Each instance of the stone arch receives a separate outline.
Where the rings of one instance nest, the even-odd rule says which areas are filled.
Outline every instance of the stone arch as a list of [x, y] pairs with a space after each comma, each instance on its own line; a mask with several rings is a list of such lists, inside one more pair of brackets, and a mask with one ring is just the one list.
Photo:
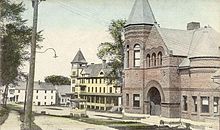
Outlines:
[[149, 112], [147, 112], [151, 115], [161, 115], [161, 97], [159, 92], [157, 88], [155, 87], [151, 87], [147, 94], [147, 98], [149, 102]]
[[137, 39], [130, 41], [130, 45], [134, 47], [137, 43], [138, 44], [140, 45], [140, 49], [143, 50], [144, 48], [144, 41]]
[[144, 95], [145, 95], [144, 99], [147, 100], [147, 97], [146, 96], [150, 89], [150, 88], [154, 87], [157, 88], [161, 96], [161, 102], [165, 102], [165, 98], [161, 85], [159, 84], [160, 83], [155, 80], [153, 80], [149, 81], [146, 85], [146, 86], [144, 90]]
[[144, 90], [144, 97], [145, 105], [144, 103], [145, 108], [143, 109], [145, 109], [145, 113], [152, 115], [159, 115], [157, 116], [161, 115], [161, 103], [164, 102], [165, 98], [164, 99], [164, 94], [160, 84], [157, 81], [153, 80], [149, 82], [148, 81], [146, 88]]
[[133, 46], [134, 51], [136, 48], [138, 49], [141, 49], [141, 45], [139, 43], [135, 43]]

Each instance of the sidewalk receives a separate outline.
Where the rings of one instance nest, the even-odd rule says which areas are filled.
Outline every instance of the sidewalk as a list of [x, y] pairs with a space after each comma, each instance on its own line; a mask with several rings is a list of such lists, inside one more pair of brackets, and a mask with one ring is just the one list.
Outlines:
[[[160, 122], [162, 120], [166, 122], [165, 125], [172, 126], [170, 127], [177, 126], [183, 126], [187, 123], [189, 123], [192, 129], [193, 130], [218, 130], [219, 125], [218, 122], [218, 121], [207, 122], [197, 121], [193, 121], [188, 119], [172, 118], [168, 118], [157, 116], [152, 116], [144, 114], [137, 114], [125, 113], [124, 115], [128, 117], [138, 117], [143, 118], [139, 121], [142, 123], [148, 124], [151, 125], [161, 125]], [[181, 121], [181, 125], [180, 123]]]
[[58, 117], [46, 116], [36, 116], [34, 122], [40, 127], [44, 130], [115, 130], [115, 129], [107, 127], [108, 126], [98, 125], [90, 124], [82, 122], [81, 122], [67, 118]]
[[9, 114], [8, 119], [0, 126], [0, 130], [19, 130], [20, 128], [20, 123], [21, 125], [20, 118], [19, 114], [15, 111], [11, 111]]

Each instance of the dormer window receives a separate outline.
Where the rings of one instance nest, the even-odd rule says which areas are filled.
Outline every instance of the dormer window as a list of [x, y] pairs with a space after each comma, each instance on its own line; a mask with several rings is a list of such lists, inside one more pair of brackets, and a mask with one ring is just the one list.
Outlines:
[[105, 73], [101, 72], [100, 71], [100, 75], [103, 75]]
[[137, 43], [134, 47], [134, 67], [140, 67], [140, 45], [138, 44]]

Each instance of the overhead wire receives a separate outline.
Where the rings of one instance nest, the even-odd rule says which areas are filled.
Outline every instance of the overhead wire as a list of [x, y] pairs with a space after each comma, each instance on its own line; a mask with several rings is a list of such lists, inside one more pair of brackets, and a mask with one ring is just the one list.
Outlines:
[[[74, 4], [65, 3], [64, 1], [60, 0], [54, 0], [57, 1], [60, 7], [76, 15], [78, 15], [87, 19], [91, 19], [95, 21], [98, 21], [98, 25], [99, 24], [105, 25], [110, 23], [107, 23], [108, 20], [107, 20], [101, 16], [97, 17], [96, 14], [96, 12], [87, 8], [86, 7], [87, 13], [82, 11], [83, 10], [78, 7], [72, 5], [76, 5], [72, 2], [70, 2]], [[165, 36], [164, 36], [165, 38], [171, 42], [173, 43], [171, 44], [178, 45], [178, 47], [181, 43], [182, 42], [178, 41], [175, 39]], [[188, 49], [192, 46], [190, 43], [189, 48], [182, 48], [178, 51], [184, 52], [187, 51], [189, 54], [190, 49]], [[99, 18], [101, 17], [102, 19]], [[101, 20], [101, 24], [100, 22]]]
[[[95, 11], [85, 7], [82, 8], [87, 10], [86, 11], [90, 14], [90, 15], [95, 16], [97, 15], [97, 11]], [[68, 4], [69, 6], [72, 5], [71, 7], [79, 10], [81, 10], [83, 9], [79, 7], [81, 6], [72, 6], [77, 4], [72, 2], [74, 1], [69, 1], [73, 4]], [[100, 19], [100, 18], [104, 21], [108, 22], [110, 21], [102, 16], [99, 16], [98, 19]]]
[[54, 0], [57, 1], [60, 7], [70, 12], [71, 13], [76, 14], [74, 15], [78, 15], [87, 19], [94, 20], [94, 21], [98, 21], [98, 24], [106, 25], [107, 24], [106, 20], [102, 19], [99, 18], [94, 15], [96, 14], [92, 15], [89, 15], [84, 12], [81, 11], [76, 9], [73, 7], [68, 5], [60, 0]]

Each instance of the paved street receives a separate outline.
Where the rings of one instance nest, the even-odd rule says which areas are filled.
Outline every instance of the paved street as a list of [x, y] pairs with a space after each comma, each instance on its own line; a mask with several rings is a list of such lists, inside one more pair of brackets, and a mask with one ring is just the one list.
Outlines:
[[[86, 123], [66, 118], [59, 117], [45, 116], [35, 116], [35, 123], [44, 130], [81, 130], [115, 130], [115, 129], [104, 126], [91, 124]], [[8, 118], [3, 125], [0, 126], [0, 130], [19, 130], [21, 122], [20, 122], [18, 113], [15, 111], [11, 111]], [[65, 111], [60, 111], [60, 115], [63, 112], [65, 113], [62, 114], [67, 114], [64, 112]], [[69, 108], [64, 108], [64, 110], [67, 110]], [[39, 106], [38, 110], [40, 108]], [[45, 108], [44, 106], [43, 108]]]
[[36, 116], [35, 119], [35, 123], [39, 126], [44, 130], [74, 130], [72, 129], [77, 130], [115, 130], [115, 129], [104, 126], [98, 125], [89, 124], [66, 118], [57, 117], [45, 116]]
[[20, 124], [21, 124], [20, 120], [19, 116], [20, 117], [16, 111], [11, 111], [9, 114], [9, 116], [7, 120], [6, 119], [5, 123], [0, 126], [0, 130], [19, 130], [20, 128]]
[[[115, 129], [105, 126], [90, 124], [73, 120], [69, 118], [57, 117], [43, 115], [41, 116], [35, 116], [35, 123], [44, 130], [94, 130], [115, 130]], [[20, 122], [18, 113], [15, 111], [11, 111], [8, 118], [3, 125], [0, 126], [0, 130], [19, 130], [21, 122]], [[45, 111], [50, 114], [55, 115], [69, 115], [69, 108], [67, 107], [61, 107], [41, 106], [34, 106], [34, 111], [37, 112]], [[87, 111], [87, 115], [88, 114], [90, 118], [94, 118], [107, 119], [111, 118], [115, 120], [120, 120], [121, 117], [122, 119], [122, 114], [106, 113], [97, 112], [91, 111]], [[131, 114], [133, 115], [128, 115], [136, 117], [140, 116], [145, 117], [145, 118], [139, 121], [143, 123], [155, 125], [156, 123], [158, 126], [161, 119], [165, 120], [169, 120], [164, 118], [154, 116], [150, 116], [138, 114]], [[192, 121], [188, 123], [190, 123], [195, 125], [200, 126], [205, 124], [204, 122], [192, 122]], [[217, 128], [217, 126], [213, 127], [214, 126], [210, 127], [205, 128], [205, 129], [210, 130]], [[54, 110], [50, 109], [52, 108], [56, 108]], [[206, 127], [210, 125], [206, 124]], [[173, 121], [175, 122], [174, 118]]]
[[[45, 114], [56, 115], [70, 115], [70, 108], [68, 107], [47, 106], [33, 106], [33, 111], [37, 113], [41, 113], [41, 111], [45, 111], [47, 113]], [[100, 112], [88, 111], [86, 112], [89, 117], [92, 118], [102, 118], [107, 119], [111, 117], [116, 118], [122, 118], [122, 114], [110, 113], [104, 112]]]

